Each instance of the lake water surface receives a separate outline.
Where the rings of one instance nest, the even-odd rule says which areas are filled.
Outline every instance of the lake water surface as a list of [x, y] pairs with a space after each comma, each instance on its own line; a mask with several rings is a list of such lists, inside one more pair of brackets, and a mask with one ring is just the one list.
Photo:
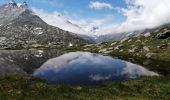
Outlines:
[[45, 79], [50, 83], [56, 83], [75, 84], [98, 84], [105, 81], [121, 81], [125, 80], [132, 79], [142, 76], [158, 76], [158, 74], [154, 72], [148, 70], [143, 67], [132, 63], [117, 59], [113, 59], [113, 58], [108, 56], [104, 56], [96, 54], [85, 52], [72, 52], [63, 55], [56, 58], [50, 59], [46, 62], [38, 69], [33, 73], [34, 76], [39, 77]]

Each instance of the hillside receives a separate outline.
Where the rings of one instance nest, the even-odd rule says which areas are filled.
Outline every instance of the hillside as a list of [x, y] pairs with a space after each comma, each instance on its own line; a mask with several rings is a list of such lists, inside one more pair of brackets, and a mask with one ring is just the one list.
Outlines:
[[73, 33], [66, 31], [63, 30], [53, 26], [51, 26], [44, 22], [41, 18], [34, 14], [34, 12], [27, 7], [19, 7], [16, 5], [7, 4], [0, 6], [0, 48], [3, 49], [12, 49], [25, 48], [38, 47], [57, 48], [69, 46], [71, 44], [74, 46], [90, 43], [93, 41], [86, 40], [79, 36]]
[[170, 66], [169, 68], [170, 60], [170, 25], [166, 25], [162, 27], [161, 27], [135, 35], [129, 38], [125, 38], [120, 41], [116, 42], [102, 43], [87, 45], [84, 46], [80, 48], [69, 48], [67, 49], [72, 51], [76, 50], [87, 51], [91, 52], [100, 53], [104, 55], [109, 55], [118, 58], [130, 61], [144, 66], [150, 69], [158, 72], [162, 74], [169, 74], [170, 72]]

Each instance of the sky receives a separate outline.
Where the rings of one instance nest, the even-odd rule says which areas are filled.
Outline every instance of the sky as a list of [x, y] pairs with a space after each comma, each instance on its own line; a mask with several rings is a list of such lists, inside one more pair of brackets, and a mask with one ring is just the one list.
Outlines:
[[[55, 26], [59, 25], [55, 19], [58, 14], [62, 15], [64, 18], [75, 24], [76, 24], [86, 31], [90, 30], [93, 27], [99, 27], [99, 30], [95, 33], [94, 34], [102, 35], [103, 34], [129, 32], [137, 30], [140, 30], [148, 28], [153, 28], [163, 24], [169, 23], [170, 21], [170, 8], [169, 3], [170, 5], [170, 0], [27, 0], [29, 7], [30, 7], [42, 17], [42, 19], [46, 21], [46, 22]], [[2, 4], [9, 1], [10, 0], [0, 0], [0, 4]], [[22, 2], [22, 0], [14, 0], [17, 2]], [[77, 33], [81, 33], [80, 30], [77, 30]], [[70, 27], [67, 27], [68, 31]]]

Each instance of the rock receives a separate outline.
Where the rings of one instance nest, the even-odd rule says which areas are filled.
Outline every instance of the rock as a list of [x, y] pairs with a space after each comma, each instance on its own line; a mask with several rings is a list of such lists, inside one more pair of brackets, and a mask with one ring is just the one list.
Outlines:
[[143, 61], [143, 65], [147, 66], [148, 65], [149, 65], [151, 61], [148, 59], [147, 59]]
[[165, 31], [167, 32], [159, 33], [156, 37], [159, 39], [166, 39], [170, 37], [170, 31]]
[[148, 37], [152, 35], [150, 34], [152, 33], [148, 32], [143, 35], [146, 37]]
[[130, 49], [127, 51], [130, 53], [134, 53], [137, 48], [136, 47], [132, 49]]
[[151, 50], [146, 46], [143, 47], [144, 51], [149, 52]]
[[122, 43], [129, 39], [130, 38], [125, 38], [121, 40], [120, 43]]
[[133, 39], [129, 39], [128, 42], [131, 42], [132, 40]]
[[125, 50], [122, 49], [118, 52], [123, 52]]
[[117, 42], [114, 42], [110, 45], [113, 46], [117, 44]]
[[102, 49], [98, 51], [101, 53], [103, 53], [107, 51], [107, 49]]
[[154, 55], [156, 54], [154, 53], [147, 53], [146, 56], [148, 58], [150, 58]]
[[137, 40], [136, 42], [141, 42], [141, 40]]
[[121, 44], [117, 46], [113, 49], [116, 50], [117, 50], [123, 47], [123, 45]]
[[168, 47], [168, 44], [161, 44], [163, 45], [159, 46], [160, 49], [164, 49]]

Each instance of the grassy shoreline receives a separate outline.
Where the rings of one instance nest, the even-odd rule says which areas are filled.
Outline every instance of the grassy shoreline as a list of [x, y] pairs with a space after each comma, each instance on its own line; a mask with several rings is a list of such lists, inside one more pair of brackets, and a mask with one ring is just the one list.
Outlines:
[[13, 99], [20, 100], [45, 100], [49, 99], [62, 100], [71, 100], [69, 99], [76, 100], [122, 100], [127, 99], [134, 100], [138, 99], [139, 100], [168, 100], [170, 97], [170, 78], [169, 76], [151, 77], [142, 77], [134, 80], [130, 80], [117, 83], [113, 82], [107, 82], [105, 83], [101, 86], [79, 86], [63, 85], [55, 84], [57, 85], [48, 84], [44, 81], [34, 77], [27, 75], [7, 74], [5, 75], [0, 75], [0, 94], [1, 100], [15, 100]]

